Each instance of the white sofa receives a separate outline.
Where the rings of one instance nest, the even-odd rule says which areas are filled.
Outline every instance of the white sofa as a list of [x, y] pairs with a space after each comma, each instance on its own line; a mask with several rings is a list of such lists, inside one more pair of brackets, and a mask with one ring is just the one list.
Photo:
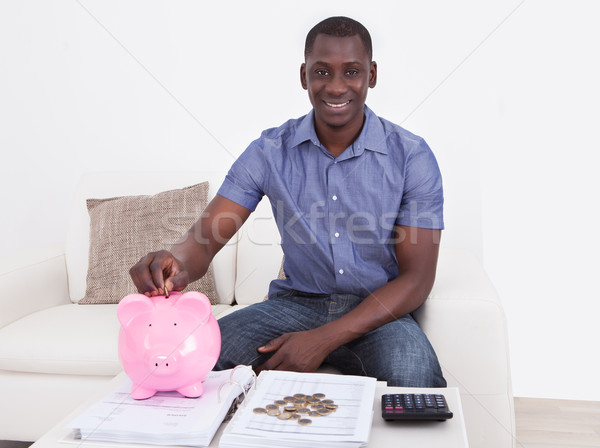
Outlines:
[[[66, 244], [4, 255], [0, 262], [0, 440], [36, 440], [75, 407], [121, 371], [117, 353], [117, 337], [119, 328], [114, 305], [77, 305], [85, 290], [89, 236], [89, 221], [84, 199], [155, 193], [208, 180], [213, 196], [221, 183], [224, 173], [187, 172], [156, 175], [149, 173], [93, 173], [83, 177], [75, 193]], [[460, 388], [470, 446], [475, 448], [514, 447], [515, 426], [505, 317], [498, 296], [476, 257], [464, 250], [446, 247], [442, 244], [436, 281], [428, 300], [415, 314], [438, 354], [448, 385]], [[212, 306], [217, 319], [241, 306], [263, 300], [270, 280], [277, 276], [282, 256], [277, 233], [268, 203], [265, 199], [235, 238], [218, 255], [213, 264], [220, 304]]]

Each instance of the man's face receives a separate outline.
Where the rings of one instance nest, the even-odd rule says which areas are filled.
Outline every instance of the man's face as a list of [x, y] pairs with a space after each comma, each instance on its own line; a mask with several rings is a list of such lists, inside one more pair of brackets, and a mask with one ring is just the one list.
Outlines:
[[312, 52], [307, 56], [306, 61], [301, 67], [301, 81], [303, 88], [308, 91], [309, 98], [315, 111], [315, 118], [317, 129], [323, 124], [331, 128], [339, 128], [353, 124], [362, 126], [364, 109], [368, 88], [375, 86], [377, 70], [376, 63], [371, 61], [359, 36], [343, 37], [336, 37], [322, 34], [316, 36]]

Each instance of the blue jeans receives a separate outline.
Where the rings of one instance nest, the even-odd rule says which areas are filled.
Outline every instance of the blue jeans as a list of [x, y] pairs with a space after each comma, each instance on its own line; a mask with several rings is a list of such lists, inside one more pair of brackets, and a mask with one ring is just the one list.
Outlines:
[[[265, 362], [273, 353], [259, 354], [257, 348], [286, 333], [314, 329], [338, 318], [352, 310], [362, 301], [361, 297], [346, 294], [314, 295], [291, 291], [278, 294], [266, 301], [251, 305], [227, 315], [219, 320], [222, 337], [222, 348], [215, 370], [229, 369], [239, 364], [250, 365], [255, 368]], [[325, 361], [345, 374], [369, 376], [388, 382], [388, 386], [423, 387], [445, 387], [446, 383], [435, 353], [425, 334], [410, 315], [406, 315], [366, 334], [338, 348], [328, 355]]]

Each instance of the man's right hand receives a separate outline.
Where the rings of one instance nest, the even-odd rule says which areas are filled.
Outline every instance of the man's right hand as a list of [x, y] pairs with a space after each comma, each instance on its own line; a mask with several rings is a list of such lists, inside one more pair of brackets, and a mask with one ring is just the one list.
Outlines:
[[164, 250], [152, 252], [145, 256], [129, 270], [130, 275], [139, 292], [148, 296], [164, 295], [165, 289], [165, 283], [168, 290], [180, 291], [184, 289], [189, 282], [189, 275], [182, 263], [171, 252]]

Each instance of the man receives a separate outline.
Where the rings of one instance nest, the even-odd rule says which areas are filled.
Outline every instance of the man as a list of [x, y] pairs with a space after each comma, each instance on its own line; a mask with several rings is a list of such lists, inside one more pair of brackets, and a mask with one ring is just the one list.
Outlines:
[[238, 364], [252, 365], [256, 370], [273, 369], [313, 372], [325, 361], [347, 374], [370, 375], [395, 386], [442, 387], [446, 384], [432, 346], [410, 314], [424, 302], [434, 282], [440, 236], [443, 226], [442, 211], [443, 199], [441, 177], [434, 157], [424, 140], [379, 117], [364, 105], [368, 89], [376, 86], [378, 65], [372, 60], [371, 37], [360, 23], [344, 17], [332, 17], [316, 25], [306, 37], [305, 61], [300, 68], [301, 86], [308, 91], [313, 110], [306, 116], [265, 132], [236, 160], [219, 191], [183, 241], [168, 251], [150, 253], [129, 271], [138, 290], [149, 295], [163, 294], [165, 288], [179, 290], [205, 273], [214, 255], [234, 235], [265, 194], [269, 197], [282, 239], [286, 279], [272, 281], [268, 299], [219, 319], [223, 343], [216, 369], [230, 368]]

